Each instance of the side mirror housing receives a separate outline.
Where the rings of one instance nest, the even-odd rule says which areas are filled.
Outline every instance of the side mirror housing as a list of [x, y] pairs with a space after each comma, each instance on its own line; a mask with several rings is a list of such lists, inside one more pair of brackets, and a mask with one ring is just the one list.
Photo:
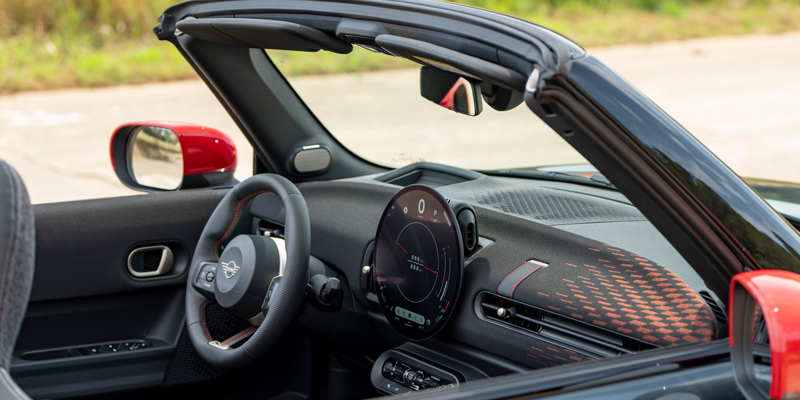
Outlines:
[[[737, 274], [732, 280], [729, 303], [729, 313], [731, 320], [729, 327], [729, 339], [732, 350], [732, 358], [734, 377], [742, 393], [749, 399], [797, 399], [800, 394], [800, 308], [797, 303], [800, 296], [800, 275], [789, 271], [769, 270], [761, 270]], [[756, 377], [754, 358], [770, 360], [771, 368], [771, 381], [768, 395], [763, 386]], [[755, 317], [758, 305], [763, 319]], [[763, 339], [758, 336], [765, 328], [767, 335]], [[768, 347], [768, 351], [759, 349]]]
[[110, 148], [112, 167], [122, 183], [131, 189], [148, 192], [156, 192], [172, 190], [209, 187], [237, 183], [233, 177], [237, 162], [237, 154], [235, 145], [232, 139], [223, 133], [212, 128], [191, 124], [171, 122], [150, 122], [127, 123], [117, 128], [111, 138]]

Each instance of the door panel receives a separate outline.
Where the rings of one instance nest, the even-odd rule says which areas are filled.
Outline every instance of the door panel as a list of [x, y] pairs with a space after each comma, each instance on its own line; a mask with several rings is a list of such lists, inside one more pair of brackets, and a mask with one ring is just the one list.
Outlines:
[[[15, 349], [11, 369], [12, 377], [34, 398], [56, 398], [159, 385], [163, 383], [165, 374], [184, 327], [184, 291], [188, 266], [199, 236], [209, 217], [225, 192], [205, 189], [105, 199], [36, 205], [34, 211], [36, 222], [36, 267], [31, 298]], [[128, 256], [134, 249], [151, 245], [169, 246], [174, 255], [173, 268], [163, 276], [136, 278], [128, 272]]]
[[[209, 216], [221, 199], [221, 193], [213, 190], [190, 190], [184, 191], [103, 199], [36, 205], [34, 211], [36, 222], [36, 263], [31, 302], [91, 296], [185, 283], [185, 271], [198, 238]], [[175, 247], [176, 259], [172, 271], [166, 276], [135, 280], [127, 271], [127, 257], [132, 250], [150, 244], [166, 244]]]

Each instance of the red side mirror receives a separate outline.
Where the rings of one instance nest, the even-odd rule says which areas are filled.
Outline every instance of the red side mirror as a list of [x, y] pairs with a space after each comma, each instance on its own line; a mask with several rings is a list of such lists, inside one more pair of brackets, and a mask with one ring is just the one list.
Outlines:
[[768, 345], [772, 371], [769, 397], [773, 399], [797, 399], [800, 394], [800, 275], [792, 272], [775, 270], [762, 270], [737, 274], [734, 278], [731, 286], [729, 312], [731, 319], [729, 326], [729, 338], [732, 349], [732, 358], [734, 374], [737, 384], [748, 399], [766, 398], [767, 394], [759, 387], [754, 370], [754, 355], [757, 355], [759, 343], [754, 343], [755, 332], [762, 328], [756, 324], [756, 306], [759, 306], [766, 326], [768, 342], [759, 346]]
[[130, 188], [147, 192], [205, 187], [237, 183], [233, 177], [237, 162], [236, 144], [227, 135], [215, 129], [192, 124], [169, 122], [133, 122], [118, 127], [112, 136], [110, 146], [112, 166], [120, 181]]

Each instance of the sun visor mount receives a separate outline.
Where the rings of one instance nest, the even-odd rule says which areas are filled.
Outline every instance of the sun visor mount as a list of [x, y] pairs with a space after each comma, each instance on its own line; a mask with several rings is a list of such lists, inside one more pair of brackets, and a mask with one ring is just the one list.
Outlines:
[[241, 18], [203, 18], [201, 19], [188, 19], [180, 21], [176, 24], [177, 29], [186, 34], [198, 39], [230, 45], [255, 48], [315, 52], [321, 50], [325, 50], [341, 54], [346, 54], [352, 52], [352, 45], [344, 41], [317, 29], [290, 22], [282, 21]]

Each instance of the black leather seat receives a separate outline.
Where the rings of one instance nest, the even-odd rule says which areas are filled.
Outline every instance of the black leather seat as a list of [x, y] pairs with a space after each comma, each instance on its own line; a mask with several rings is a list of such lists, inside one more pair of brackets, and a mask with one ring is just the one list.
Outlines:
[[35, 246], [34, 225], [34, 218], [27, 191], [20, 177], [14, 169], [4, 161], [0, 161], [0, 399], [30, 399], [11, 378], [8, 371], [15, 342], [25, 314], [33, 279]]

